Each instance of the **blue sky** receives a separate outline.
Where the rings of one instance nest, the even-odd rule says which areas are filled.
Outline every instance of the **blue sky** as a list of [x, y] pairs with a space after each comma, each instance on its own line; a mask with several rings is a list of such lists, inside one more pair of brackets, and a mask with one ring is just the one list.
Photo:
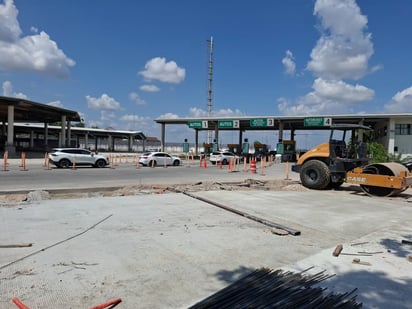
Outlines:
[[[208, 71], [208, 39], [213, 36], [214, 46], [213, 93], [212, 114], [216, 116], [317, 115], [359, 113], [390, 113], [411, 112], [412, 102], [412, 49], [410, 37], [412, 2], [408, 0], [297, 0], [279, 1], [213, 0], [203, 1], [181, 0], [122, 1], [96, 0], [85, 1], [75, 0], [0, 0], [0, 82], [2, 86], [2, 95], [20, 97], [77, 111], [83, 116], [86, 126], [110, 127], [125, 130], [141, 130], [148, 136], [160, 136], [160, 127], [152, 119], [178, 117], [202, 117], [207, 115]], [[168, 128], [168, 140], [180, 141], [186, 138], [193, 141], [193, 134], [185, 127]], [[237, 142], [237, 134], [230, 133], [225, 143]], [[273, 138], [266, 133], [260, 133], [263, 142]]]

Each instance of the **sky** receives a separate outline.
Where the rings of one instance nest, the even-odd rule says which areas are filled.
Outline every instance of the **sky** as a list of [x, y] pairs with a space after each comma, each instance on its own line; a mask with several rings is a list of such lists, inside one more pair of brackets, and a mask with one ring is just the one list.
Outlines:
[[[209, 65], [209, 40], [213, 41], [212, 116], [232, 117], [249, 116], [288, 116], [373, 113], [399, 113], [412, 111], [412, 42], [410, 38], [412, 1], [408, 0], [256, 0], [197, 0], [153, 0], [149, 1], [109, 0], [0, 0], [0, 95], [22, 98], [79, 112], [87, 127], [107, 128], [142, 131], [147, 136], [161, 137], [160, 125], [153, 121], [158, 118], [204, 117], [208, 115]], [[194, 140], [194, 131], [185, 126], [167, 126], [166, 139], [178, 143], [187, 137], [190, 142]], [[272, 132], [251, 132], [243, 135], [272, 145], [275, 138]], [[238, 133], [226, 133], [224, 142], [237, 143]]]

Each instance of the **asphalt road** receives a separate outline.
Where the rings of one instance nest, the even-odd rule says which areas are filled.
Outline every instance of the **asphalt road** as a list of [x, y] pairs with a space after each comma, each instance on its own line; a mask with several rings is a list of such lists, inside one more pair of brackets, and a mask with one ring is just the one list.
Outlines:
[[[23, 168], [20, 160], [10, 160], [6, 167], [1, 166], [0, 175], [0, 192], [25, 192], [37, 190], [76, 189], [99, 188], [117, 187], [134, 185], [157, 184], [190, 184], [196, 182], [225, 181], [229, 182], [236, 181], [240, 182], [248, 178], [264, 180], [287, 177], [286, 170], [290, 170], [290, 166], [285, 163], [268, 166], [262, 171], [260, 164], [257, 164], [257, 174], [251, 174], [248, 170], [248, 166], [241, 165], [237, 167], [237, 171], [230, 171], [227, 165], [221, 167], [208, 163], [206, 168], [197, 161], [184, 161], [183, 166], [155, 167], [155, 168], [136, 166], [132, 158], [124, 158], [111, 166], [104, 168], [80, 167], [63, 169], [52, 166], [46, 167], [43, 159], [31, 159], [26, 161], [26, 169]], [[297, 175], [290, 173], [289, 178], [299, 179]]]

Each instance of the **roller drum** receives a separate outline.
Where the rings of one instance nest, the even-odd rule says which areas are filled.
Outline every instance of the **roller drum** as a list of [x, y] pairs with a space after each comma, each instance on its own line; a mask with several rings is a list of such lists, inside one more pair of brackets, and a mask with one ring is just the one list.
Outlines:
[[[387, 163], [375, 163], [367, 165], [363, 169], [363, 173], [368, 174], [372, 174], [392, 176], [400, 176], [402, 172], [406, 171], [408, 174], [408, 169], [401, 164], [392, 162]], [[400, 189], [365, 185], [361, 185], [361, 189], [367, 194], [373, 196], [386, 197], [400, 194], [409, 187], [405, 187]]]

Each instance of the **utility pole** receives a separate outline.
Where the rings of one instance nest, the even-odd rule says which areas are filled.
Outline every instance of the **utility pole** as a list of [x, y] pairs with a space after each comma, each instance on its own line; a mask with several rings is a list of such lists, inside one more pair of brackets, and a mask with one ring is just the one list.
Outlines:
[[[208, 117], [211, 117], [212, 113], [212, 98], [213, 89], [212, 91], [213, 79], [213, 37], [212, 37], [208, 41], [209, 45], [208, 46], [209, 52], [208, 73], [208, 92], [207, 105]], [[212, 142], [212, 133], [209, 129], [208, 134], [208, 143]]]

